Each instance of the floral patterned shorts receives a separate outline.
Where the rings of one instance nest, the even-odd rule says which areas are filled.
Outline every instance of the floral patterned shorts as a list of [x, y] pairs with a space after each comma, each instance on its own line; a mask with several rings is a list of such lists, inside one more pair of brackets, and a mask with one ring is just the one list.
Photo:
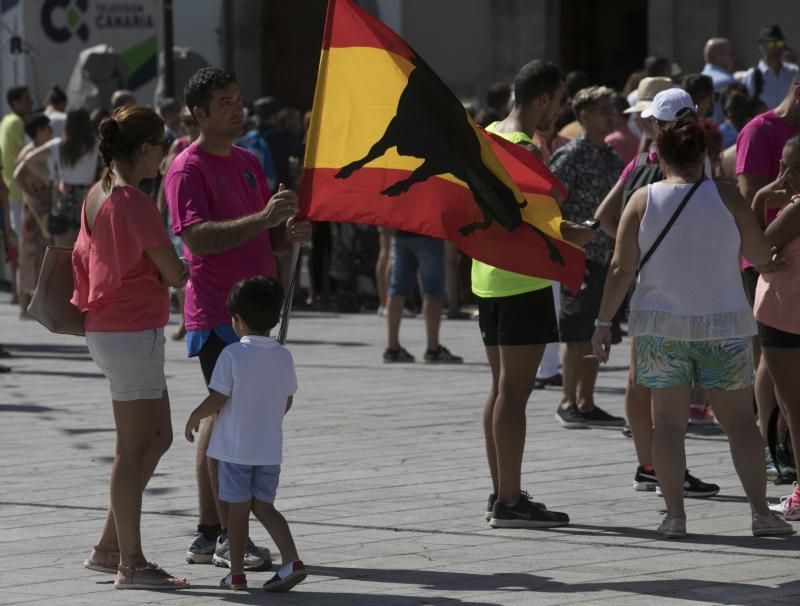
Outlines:
[[752, 385], [754, 381], [754, 371], [752, 351], [749, 337], [726, 339], [695, 341], [682, 341], [653, 336], [638, 336], [634, 338], [636, 382], [652, 389], [673, 387], [694, 382], [708, 389], [731, 390], [743, 389]]

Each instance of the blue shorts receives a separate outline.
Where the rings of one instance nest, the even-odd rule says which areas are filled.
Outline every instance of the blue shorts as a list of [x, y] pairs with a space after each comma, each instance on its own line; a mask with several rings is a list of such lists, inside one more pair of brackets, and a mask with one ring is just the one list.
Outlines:
[[410, 235], [394, 236], [392, 246], [392, 264], [389, 291], [389, 296], [401, 296], [407, 298], [413, 297], [415, 283], [418, 269], [420, 273], [423, 298], [438, 299], [444, 299], [445, 276], [444, 263], [444, 242], [439, 239], [422, 236]]
[[218, 461], [219, 500], [230, 503], [240, 503], [248, 501], [254, 498], [267, 503], [274, 503], [280, 475], [280, 465], [266, 465], [260, 466], [244, 465], [222, 461]]

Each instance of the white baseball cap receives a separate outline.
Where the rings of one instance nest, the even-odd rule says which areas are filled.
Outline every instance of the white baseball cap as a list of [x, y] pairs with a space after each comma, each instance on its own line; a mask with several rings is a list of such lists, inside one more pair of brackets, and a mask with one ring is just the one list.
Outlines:
[[669, 122], [673, 122], [677, 120], [680, 114], [688, 110], [697, 113], [697, 107], [692, 100], [691, 96], [684, 90], [677, 88], [672, 88], [660, 92], [656, 94], [650, 106], [641, 113], [641, 118], [648, 118], [653, 117], [660, 121]]

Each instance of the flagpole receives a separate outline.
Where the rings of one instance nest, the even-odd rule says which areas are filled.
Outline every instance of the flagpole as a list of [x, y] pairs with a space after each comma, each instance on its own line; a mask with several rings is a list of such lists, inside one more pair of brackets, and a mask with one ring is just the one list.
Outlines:
[[300, 269], [300, 244], [293, 244], [291, 255], [291, 264], [292, 270], [286, 292], [281, 315], [281, 322], [277, 341], [281, 344], [285, 344], [287, 335], [292, 304], [295, 289]]

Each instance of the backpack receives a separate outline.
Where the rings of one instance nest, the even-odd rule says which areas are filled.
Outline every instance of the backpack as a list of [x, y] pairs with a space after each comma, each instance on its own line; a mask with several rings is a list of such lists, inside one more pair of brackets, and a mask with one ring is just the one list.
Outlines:
[[624, 209], [629, 199], [636, 190], [644, 186], [663, 180], [664, 176], [659, 163], [652, 164], [648, 162], [648, 152], [643, 152], [637, 156], [634, 167], [627, 180], [624, 186], [623, 193], [622, 208]]
[[278, 185], [278, 176], [270, 147], [262, 133], [257, 129], [253, 129], [241, 137], [237, 143], [242, 147], [253, 153], [258, 159], [261, 165], [269, 187], [270, 192], [275, 192]]

